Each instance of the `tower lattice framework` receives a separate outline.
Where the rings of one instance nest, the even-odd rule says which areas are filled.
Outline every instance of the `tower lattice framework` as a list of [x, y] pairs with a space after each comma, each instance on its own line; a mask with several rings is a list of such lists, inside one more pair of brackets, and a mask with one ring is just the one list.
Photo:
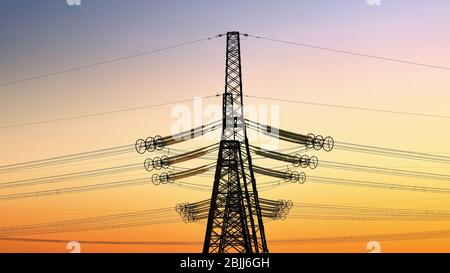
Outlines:
[[227, 32], [226, 55], [225, 90], [223, 97], [223, 108], [222, 132], [211, 200], [203, 251], [205, 253], [226, 253], [230, 252], [245, 253], [264, 253], [268, 252], [260, 206], [246, 131], [246, 126], [243, 111], [243, 101], [240, 44], [240, 32]]

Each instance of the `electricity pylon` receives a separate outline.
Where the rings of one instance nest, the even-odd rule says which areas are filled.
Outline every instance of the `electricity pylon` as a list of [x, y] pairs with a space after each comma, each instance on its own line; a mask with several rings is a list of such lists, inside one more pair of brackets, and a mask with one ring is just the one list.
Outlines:
[[246, 253], [268, 253], [263, 222], [252, 164], [243, 111], [243, 101], [240, 44], [240, 32], [227, 32], [226, 59], [225, 92], [223, 96], [222, 119], [222, 132], [211, 200], [203, 251], [205, 253], [225, 253], [229, 252]]
[[[227, 32], [226, 55], [225, 91], [223, 95], [222, 119], [174, 135], [163, 137], [158, 135], [144, 139], [137, 139], [135, 147], [137, 152], [141, 154], [146, 152], [161, 151], [164, 147], [176, 144], [205, 134], [221, 128], [222, 133], [219, 145], [215, 144], [171, 156], [164, 155], [160, 157], [148, 158], [144, 161], [144, 166], [147, 171], [166, 169], [176, 164], [200, 157], [209, 153], [219, 150], [216, 164], [209, 164], [173, 172], [153, 173], [151, 180], [154, 185], [168, 184], [215, 169], [214, 183], [210, 199], [192, 203], [177, 204], [175, 209], [183, 218], [183, 222], [191, 222], [208, 219], [203, 249], [203, 253], [268, 253], [263, 221], [263, 217], [275, 220], [279, 219], [284, 220], [293, 204], [290, 200], [279, 200], [259, 199], [254, 174], [269, 176], [289, 182], [303, 184], [306, 179], [305, 173], [295, 171], [274, 169], [258, 166], [252, 164], [251, 152], [262, 157], [291, 164], [295, 167], [316, 169], [318, 162], [317, 157], [304, 154], [286, 154], [275, 151], [266, 150], [249, 144], [246, 129], [250, 129], [268, 136], [292, 143], [305, 146], [305, 150], [318, 150], [331, 151], [334, 146], [334, 138], [310, 133], [306, 135], [293, 132], [258, 123], [244, 118], [240, 46], [240, 35], [249, 36], [238, 32]], [[224, 36], [220, 33], [217, 37]]]

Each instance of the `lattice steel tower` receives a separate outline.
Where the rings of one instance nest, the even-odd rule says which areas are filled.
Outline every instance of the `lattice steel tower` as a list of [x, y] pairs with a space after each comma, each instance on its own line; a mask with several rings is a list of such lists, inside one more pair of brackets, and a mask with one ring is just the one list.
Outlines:
[[226, 253], [230, 252], [245, 253], [268, 253], [263, 223], [248, 141], [246, 133], [245, 119], [243, 113], [243, 102], [240, 45], [240, 32], [227, 32], [225, 90], [223, 96], [223, 111], [222, 132], [211, 200], [203, 252], [208, 253]]

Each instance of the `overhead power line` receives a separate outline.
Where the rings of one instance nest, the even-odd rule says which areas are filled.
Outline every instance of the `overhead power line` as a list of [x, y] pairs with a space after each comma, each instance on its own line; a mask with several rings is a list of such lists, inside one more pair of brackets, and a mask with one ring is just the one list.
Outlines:
[[[119, 113], [123, 112], [127, 112], [141, 110], [156, 107], [168, 105], [185, 102], [188, 102], [192, 100], [192, 98], [188, 98], [190, 99], [185, 99], [172, 101], [163, 103], [147, 105], [129, 108], [115, 110], [88, 114], [71, 116], [60, 118], [45, 120], [30, 122], [14, 124], [10, 125], [0, 126], [0, 129], [4, 129], [22, 127], [34, 125], [46, 124], [51, 123], [64, 121], [78, 119], [95, 117], [99, 116]], [[200, 98], [205, 99], [216, 97], [216, 95], [206, 96]]]
[[[450, 230], [436, 230], [434, 231], [425, 231], [400, 233], [380, 234], [372, 234], [348, 236], [326, 237], [303, 238], [279, 239], [270, 240], [271, 243], [285, 244], [290, 243], [306, 244], [337, 243], [365, 242], [374, 240], [381, 241], [417, 240], [431, 239], [436, 238], [445, 238], [450, 237]], [[198, 241], [106, 241], [84, 240], [79, 240], [79, 244], [93, 244], [116, 245], [200, 245], [204, 242]], [[12, 237], [13, 238], [0, 238], [3, 241], [13, 241], [51, 243], [67, 243], [73, 240], [51, 239], [16, 238]]]
[[[203, 242], [197, 241], [178, 241], [180, 242], [174, 241], [111, 241], [89, 240], [77, 240], [81, 244], [86, 244], [109, 245], [198, 245], [203, 244]], [[8, 241], [23, 242], [46, 243], [67, 243], [73, 240], [53, 239], [44, 239], [22, 238], [0, 238], [0, 241]]]
[[333, 48], [314, 45], [309, 44], [290, 41], [277, 39], [268, 37], [254, 35], [248, 34], [242, 34], [245, 36], [254, 38], [264, 40], [281, 43], [286, 44], [303, 47], [316, 49], [326, 51], [343, 54], [356, 56], [369, 58], [386, 61], [406, 64], [425, 67], [430, 68], [445, 70], [450, 70], [450, 67], [446, 66], [441, 66], [423, 63], [412, 61], [393, 58], [384, 57], [380, 56], [358, 52], [346, 50], [337, 49]]
[[219, 37], [223, 36], [223, 34], [218, 34], [216, 35], [207, 37], [177, 44], [160, 48], [153, 49], [146, 51], [138, 53], [120, 57], [111, 59], [89, 64], [78, 66], [73, 67], [62, 70], [47, 73], [28, 77], [7, 82], [0, 83], [0, 87], [4, 87], [6, 86], [24, 82], [29, 81], [50, 77], [67, 73], [91, 68], [103, 65], [122, 61], [151, 54], [185, 46], [213, 39]]
[[391, 110], [362, 107], [343, 105], [332, 104], [328, 104], [312, 102], [296, 100], [265, 97], [261, 96], [245, 95], [245, 97], [282, 102], [286, 102], [300, 104], [319, 106], [336, 108], [352, 110], [366, 111], [383, 113], [394, 114], [425, 117], [438, 118], [450, 119], [450, 116], [446, 115], [429, 114], [423, 113], [408, 112]]
[[120, 155], [128, 152], [135, 151], [133, 143], [128, 145], [124, 145], [94, 150], [72, 154], [30, 161], [11, 164], [5, 165], [0, 166], [0, 173], [15, 171], [28, 170], [36, 168], [46, 167], [69, 163], [73, 162], [90, 160], [104, 157]]
[[450, 175], [440, 173], [436, 173], [422, 172], [408, 170], [387, 168], [356, 164], [339, 162], [330, 161], [322, 160], [321, 162], [321, 166], [329, 168], [344, 170], [353, 171], [372, 173], [397, 176], [410, 177], [422, 179], [426, 179], [446, 181], [450, 181]]
[[[85, 161], [93, 159], [124, 154], [136, 150], [136, 144], [129, 144], [127, 145], [123, 145], [77, 153], [54, 157], [47, 158], [36, 160], [5, 165], [0, 165], [0, 173], [46, 167], [69, 163], [79, 161]], [[174, 135], [166, 136], [162, 139], [167, 145], [177, 143], [194, 138], [197, 136], [211, 132], [217, 129], [217, 121], [209, 123], [205, 126], [200, 126]], [[172, 154], [179, 155], [186, 153], [186, 151], [181, 149], [170, 148]], [[156, 150], [158, 153], [163, 151], [167, 153], [170, 150], [167, 148], [162, 150]]]
[[410, 151], [390, 148], [379, 147], [375, 146], [344, 142], [335, 141], [335, 148], [337, 149], [354, 152], [365, 153], [400, 158], [438, 163], [450, 164], [450, 157], [442, 155], [427, 153]]
[[[191, 217], [197, 221], [206, 219], [209, 209], [210, 199], [192, 203], [181, 203], [174, 207], [170, 207], [154, 209], [149, 209], [91, 217], [73, 219], [43, 223], [16, 226], [0, 227], [0, 238], [10, 238], [15, 236], [34, 235], [39, 235], [53, 233], [76, 232], [134, 227], [181, 222], [181, 218]], [[450, 211], [434, 210], [403, 209], [348, 206], [308, 203], [294, 203], [284, 200], [277, 200], [261, 199], [261, 203], [264, 217], [274, 219], [286, 219], [285, 215], [289, 214], [288, 218], [295, 218], [308, 219], [311, 217], [320, 217], [317, 219], [333, 220], [337, 217], [342, 220], [390, 220], [394, 221], [399, 220], [425, 221], [436, 220], [450, 220]], [[176, 217], [178, 213], [182, 217], [180, 218]], [[294, 211], [289, 213], [289, 209]]]
[[450, 237], [450, 230], [437, 230], [435, 231], [423, 231], [415, 232], [399, 233], [383, 234], [361, 235], [348, 236], [315, 238], [292, 239], [276, 240], [279, 243], [302, 243], [306, 244], [315, 243], [337, 243], [366, 242], [375, 240], [380, 241], [388, 241], [411, 240], [427, 239], [438, 238], [443, 238]]

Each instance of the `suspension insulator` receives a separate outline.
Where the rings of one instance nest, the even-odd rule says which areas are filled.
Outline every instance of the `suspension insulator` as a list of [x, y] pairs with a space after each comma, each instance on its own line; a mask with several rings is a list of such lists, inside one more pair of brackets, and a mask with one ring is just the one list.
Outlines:
[[283, 208], [284, 204], [284, 200], [280, 199], [278, 201], [277, 208], [278, 210], [278, 208], [281, 209]]
[[302, 155], [301, 158], [300, 166], [303, 168], [304, 168], [308, 167], [309, 163], [309, 156], [307, 155]]
[[151, 179], [153, 184], [155, 185], [159, 185], [161, 181], [160, 180], [160, 176], [157, 174], [153, 174], [152, 178]]
[[319, 150], [322, 149], [324, 142], [324, 140], [323, 136], [319, 135], [317, 135], [314, 139], [314, 145], [313, 145], [315, 150]]
[[191, 223], [195, 221], [194, 217], [191, 215], [185, 215], [183, 218], [183, 222], [187, 223]]
[[300, 176], [298, 172], [294, 171], [293, 170], [292, 177], [291, 181], [294, 183], [298, 182], [300, 178]]
[[306, 174], [303, 172], [302, 171], [299, 175], [299, 182], [300, 184], [304, 184], [306, 180]]
[[290, 200], [287, 201], [287, 207], [289, 211], [293, 206], [293, 202]]
[[318, 164], [318, 158], [316, 156], [312, 156], [311, 158], [310, 156], [309, 163], [310, 164], [308, 164], [311, 169], [313, 169], [317, 168]]
[[165, 146], [164, 142], [161, 136], [158, 135], [154, 137], [154, 143], [156, 150], [162, 150]]
[[145, 153], [146, 149], [146, 147], [145, 140], [141, 139], [138, 139], [135, 144], [135, 148], [138, 153], [141, 154]]
[[311, 149], [314, 148], [314, 144], [315, 136], [313, 133], [309, 133], [308, 135], [307, 133], [307, 139], [305, 145], [307, 149]]
[[293, 162], [293, 166], [295, 167], [299, 167], [301, 164], [301, 159], [300, 154], [296, 154], [295, 157], [294, 161]]
[[168, 156], [167, 155], [163, 155], [161, 158], [161, 164], [162, 168], [167, 169], [170, 165], [170, 160]]
[[181, 210], [183, 213], [187, 213], [185, 212], [189, 209], [188, 208], [189, 203], [182, 203], [181, 206]]
[[274, 220], [278, 220], [279, 218], [279, 212], [275, 212], [272, 217]]
[[292, 171], [288, 170], [285, 172], [284, 179], [286, 182], [291, 181], [292, 181]]
[[167, 173], [164, 172], [160, 174], [160, 180], [162, 184], [167, 184], [169, 182]]
[[181, 213], [181, 204], [177, 204], [175, 207], [175, 209], [177, 213]]
[[175, 180], [173, 176], [173, 172], [169, 171], [168, 173], [167, 171], [167, 178], [169, 183], [173, 183]]
[[324, 139], [323, 149], [328, 152], [332, 150], [334, 147], [334, 139], [332, 137], [328, 136]]
[[149, 172], [153, 170], [153, 160], [149, 158], [147, 158], [144, 162], [144, 167], [148, 172], [149, 170]]
[[162, 166], [161, 158], [157, 157], [156, 156], [153, 160], [153, 165], [154, 169], [159, 170], [163, 167]]
[[145, 141], [145, 146], [147, 151], [152, 152], [155, 150], [154, 140], [153, 137], [148, 137]]

